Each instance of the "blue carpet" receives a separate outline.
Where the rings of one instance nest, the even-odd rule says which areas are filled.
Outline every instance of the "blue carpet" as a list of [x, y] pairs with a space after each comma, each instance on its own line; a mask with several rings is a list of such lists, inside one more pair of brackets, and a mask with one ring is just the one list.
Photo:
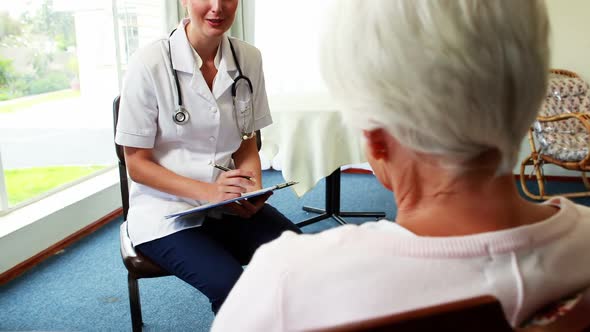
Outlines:
[[[120, 220], [106, 226], [51, 258], [46, 260], [15, 280], [1, 287], [0, 298], [0, 331], [127, 331], [131, 329], [126, 277], [126, 271], [120, 259], [118, 237]], [[139, 280], [144, 323], [144, 331], [208, 331], [213, 318], [208, 301], [202, 294], [174, 277]], [[396, 212], [392, 194], [381, 186], [373, 175], [359, 174], [342, 174], [342, 187], [341, 208], [347, 211], [385, 211], [388, 219], [394, 219]], [[291, 219], [297, 222], [315, 216], [300, 209], [304, 205], [324, 207], [324, 184], [322, 180], [315, 188], [299, 200], [290, 189], [276, 191], [269, 201]], [[332, 220], [325, 220], [304, 228], [304, 232], [318, 232], [338, 225]], [[264, 186], [283, 182], [281, 173], [273, 171], [264, 171]], [[550, 184], [558, 189], [569, 188], [578, 185], [573, 183]], [[359, 223], [365, 221], [360, 218], [347, 218], [349, 222]], [[576, 202], [590, 205], [590, 199], [583, 199]]]
[[[546, 194], [554, 195], [567, 192], [578, 192], [585, 191], [585, 188], [581, 179], [578, 181], [569, 181], [565, 182], [555, 181], [550, 181], [546, 182], [545, 187]], [[526, 180], [527, 187], [530, 192], [534, 194], [539, 194], [538, 186], [536, 180]], [[579, 204], [590, 206], [590, 197], [582, 197], [584, 198], [579, 198], [571, 199], [575, 202]], [[519, 182], [518, 180], [517, 185], [518, 189], [522, 196], [524, 196]]]

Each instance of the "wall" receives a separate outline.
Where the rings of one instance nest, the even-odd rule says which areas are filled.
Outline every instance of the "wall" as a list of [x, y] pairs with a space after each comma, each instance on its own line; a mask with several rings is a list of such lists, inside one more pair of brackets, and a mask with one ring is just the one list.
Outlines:
[[581, 77], [590, 83], [590, 39], [587, 34], [590, 30], [590, 1], [584, 0], [546, 0], [552, 31], [551, 41], [552, 53], [552, 68], [559, 68], [568, 69], [578, 73]]
[[[587, 34], [590, 30], [590, 1], [586, 0], [546, 0], [551, 26], [551, 47], [552, 53], [551, 68], [567, 69], [576, 72], [585, 80], [590, 83], [590, 39]], [[549, 175], [566, 176], [579, 176], [579, 172], [575, 172], [567, 171], [557, 167], [551, 166], [545, 166], [545, 174]], [[521, 151], [519, 161], [521, 161], [530, 154], [530, 150], [528, 140], [526, 139], [522, 143]], [[520, 165], [518, 165], [513, 172], [518, 174]]]

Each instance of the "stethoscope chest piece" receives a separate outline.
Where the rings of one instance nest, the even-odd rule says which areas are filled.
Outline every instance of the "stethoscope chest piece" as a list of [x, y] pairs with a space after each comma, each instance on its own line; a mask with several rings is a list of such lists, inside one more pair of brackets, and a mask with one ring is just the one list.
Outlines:
[[190, 116], [188, 111], [183, 107], [181, 105], [176, 111], [173, 115], [173, 120], [176, 124], [181, 125], [186, 124], [189, 120]]

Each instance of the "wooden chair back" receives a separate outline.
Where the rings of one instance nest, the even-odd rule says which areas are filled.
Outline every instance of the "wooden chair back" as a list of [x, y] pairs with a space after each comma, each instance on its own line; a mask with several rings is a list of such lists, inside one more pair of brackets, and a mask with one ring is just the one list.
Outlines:
[[517, 332], [590, 332], [590, 288], [581, 292], [551, 304], [541, 309], [534, 315], [532, 324], [525, 327], [516, 329]]
[[404, 332], [429, 331], [446, 331], [461, 332], [465, 331], [492, 332], [513, 332], [512, 328], [506, 320], [500, 303], [495, 297], [486, 295], [432, 306], [363, 321], [350, 323], [318, 330], [315, 332], [383, 332], [387, 331]]
[[432, 331], [441, 332], [445, 331], [454, 332], [474, 331], [483, 332], [590, 332], [590, 288], [570, 297], [554, 302], [538, 311], [533, 317], [529, 326], [513, 329], [505, 318], [500, 302], [495, 297], [487, 295], [441, 304], [367, 320], [316, 330], [313, 332], [422, 332]]

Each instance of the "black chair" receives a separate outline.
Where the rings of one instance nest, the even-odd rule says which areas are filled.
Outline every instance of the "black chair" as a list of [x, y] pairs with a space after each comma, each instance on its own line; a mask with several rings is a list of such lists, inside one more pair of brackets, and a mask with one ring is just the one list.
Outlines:
[[[143, 323], [141, 309], [138, 279], [145, 278], [152, 278], [172, 275], [171, 274], [135, 250], [127, 232], [127, 216], [129, 205], [128, 178], [123, 147], [115, 143], [116, 153], [118, 158], [118, 162], [123, 213], [123, 222], [120, 227], [120, 251], [123, 262], [128, 272], [128, 287], [132, 326], [134, 332], [142, 330]], [[113, 102], [113, 117], [115, 134], [118, 120], [119, 102], [120, 98], [118, 95]]]
[[[120, 179], [120, 184], [123, 214], [123, 222], [120, 227], [120, 251], [123, 262], [128, 272], [128, 286], [132, 326], [134, 332], [142, 330], [143, 321], [142, 316], [138, 280], [144, 278], [153, 278], [166, 276], [170, 276], [171, 274], [135, 250], [127, 232], [127, 216], [129, 205], [128, 178], [123, 147], [115, 143], [116, 154], [117, 154]], [[115, 135], [118, 119], [120, 97], [118, 95], [113, 102], [113, 111], [114, 129]], [[261, 140], [260, 131], [256, 131], [256, 140], [258, 151], [261, 147]]]

